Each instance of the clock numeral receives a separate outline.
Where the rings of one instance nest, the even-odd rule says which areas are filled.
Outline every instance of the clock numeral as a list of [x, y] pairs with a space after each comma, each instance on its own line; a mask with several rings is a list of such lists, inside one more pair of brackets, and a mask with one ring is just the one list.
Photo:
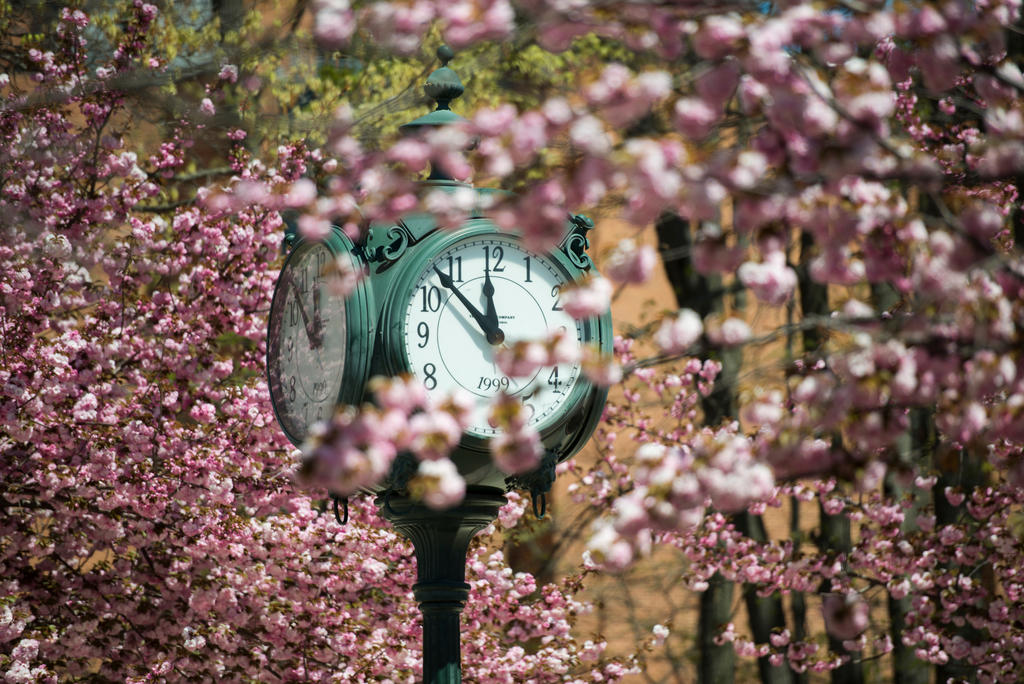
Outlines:
[[326, 253], [322, 248], [316, 252], [316, 278], [318, 282], [323, 275], [327, 257]]
[[531, 404], [524, 401], [522, 405], [527, 413], [527, 422], [531, 422], [536, 414], [535, 406]]
[[299, 323], [299, 307], [297, 299], [290, 299], [287, 306], [288, 314], [288, 327], [296, 327]]
[[561, 394], [561, 390], [558, 388], [564, 383], [561, 381], [559, 379], [558, 367], [554, 367], [548, 377], [547, 382], [548, 385], [554, 387], [553, 392]]
[[560, 305], [560, 289], [558, 285], [552, 287], [551, 295], [555, 300], [552, 306], [551, 311], [562, 311], [563, 309]]
[[488, 390], [492, 389], [496, 390], [501, 389], [508, 389], [510, 383], [510, 379], [504, 376], [496, 377], [489, 377], [481, 376], [478, 383], [478, 389], [484, 390]]
[[524, 258], [526, 270], [526, 276], [524, 282], [533, 282], [531, 279], [531, 256], [525, 256]]
[[293, 403], [296, 399], [297, 394], [296, 385], [296, 377], [292, 375], [289, 379], [288, 384], [289, 401]]
[[428, 363], [423, 366], [424, 378], [424, 385], [427, 390], [434, 390], [437, 386], [437, 381], [435, 376], [436, 370], [436, 366], [432, 363]]
[[[500, 265], [504, 255], [503, 247], [499, 246], [487, 247], [489, 246], [484, 246], [485, 260], [485, 272], [502, 272], [506, 269]], [[494, 264], [492, 268], [491, 264], [491, 259], [494, 258]]]
[[454, 282], [463, 282], [462, 271], [462, 256], [453, 257], [448, 255], [447, 259], [448, 263], [448, 275]]
[[421, 341], [417, 346], [422, 349], [426, 347], [429, 341], [430, 333], [429, 325], [425, 322], [420, 321], [417, 326], [417, 333]]
[[438, 288], [434, 286], [421, 286], [420, 289], [422, 296], [422, 312], [435, 312], [440, 309], [442, 297]]

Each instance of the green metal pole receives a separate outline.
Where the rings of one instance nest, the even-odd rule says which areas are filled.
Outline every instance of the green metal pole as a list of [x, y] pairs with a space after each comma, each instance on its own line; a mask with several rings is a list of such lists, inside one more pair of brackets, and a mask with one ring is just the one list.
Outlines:
[[402, 495], [380, 496], [376, 501], [383, 517], [391, 522], [397, 531], [413, 543], [416, 555], [418, 580], [413, 589], [423, 615], [423, 681], [427, 684], [461, 684], [461, 613], [469, 594], [469, 586], [465, 581], [466, 554], [473, 536], [496, 518], [499, 509], [506, 501], [503, 490], [497, 488], [469, 486], [463, 501], [459, 506], [443, 511], [432, 510]]

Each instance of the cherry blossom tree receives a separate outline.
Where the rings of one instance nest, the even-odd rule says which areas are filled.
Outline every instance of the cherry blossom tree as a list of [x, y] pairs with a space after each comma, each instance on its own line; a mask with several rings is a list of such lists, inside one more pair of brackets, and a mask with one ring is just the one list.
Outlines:
[[[642, 286], [659, 267], [653, 237], [676, 298], [674, 309], [620, 335], [611, 359], [548, 338], [509, 347], [498, 361], [510, 375], [580, 354], [590, 378], [617, 387], [590, 453], [559, 466], [572, 498], [594, 512], [579, 570], [556, 587], [513, 572], [487, 544], [515, 526], [524, 503], [516, 496], [469, 559], [473, 591], [465, 618], [465, 675], [473, 681], [615, 681], [633, 665], [572, 631], [581, 588], [664, 551], [678, 564], [677, 581], [701, 596], [698, 635], [657, 623], [631, 646], [647, 659], [696, 637], [701, 681], [726, 682], [735, 676], [734, 654], [756, 660], [761, 681], [803, 681], [808, 672], [829, 672], [833, 681], [861, 682], [890, 662], [895, 681], [944, 681], [1015, 682], [1022, 677], [1021, 507], [1024, 502], [1024, 370], [1021, 366], [1024, 121], [1019, 2], [727, 3], [352, 2], [322, 0], [311, 9], [321, 50], [356, 53], [370, 44], [411, 62], [439, 39], [468, 52], [487, 44], [575, 54], [572, 92], [539, 91], [503, 106], [474, 102], [465, 124], [402, 140], [363, 134], [373, 122], [343, 103], [323, 141], [310, 134], [265, 151], [239, 127], [222, 135], [209, 125], [226, 105], [228, 86], [252, 76], [227, 63], [203, 81], [194, 116], [176, 117], [157, 145], [139, 154], [124, 84], [170, 68], [151, 36], [159, 22], [155, 7], [138, 2], [103, 65], [88, 61], [88, 16], [66, 9], [46, 49], [11, 38], [23, 71], [3, 77], [0, 201], [4, 210], [2, 302], [4, 461], [0, 665], [10, 681], [80, 678], [415, 680], [418, 656], [409, 549], [360, 502], [344, 528], [294, 481], [295, 458], [274, 425], [261, 377], [264, 324], [283, 230], [279, 211], [299, 210], [298, 231], [314, 239], [336, 224], [358, 239], [367, 226], [424, 207], [455, 228], [472, 207], [465, 194], [420, 194], [414, 180], [433, 161], [460, 179], [514, 190], [487, 209], [494, 220], [542, 250], [557, 244], [569, 212], [625, 218], [636, 232], [599, 260], [606, 274], [564, 295], [574, 317], [602, 312], [621, 289]], [[346, 495], [385, 473], [400, 450], [424, 459], [416, 494], [437, 507], [459, 499], [459, 479], [442, 452], [457, 439], [459, 403], [431, 404], [409, 379], [380, 379], [370, 389], [372, 407], [340, 411], [306, 449], [307, 468], [327, 487]], [[495, 459], [508, 470], [528, 469], [534, 436], [498, 401], [508, 438], [496, 442]], [[230, 168], [222, 184], [182, 181], [192, 150], [216, 137]], [[795, 521], [788, 537], [769, 537], [762, 515], [785, 505]], [[742, 591], [744, 615], [732, 611], [734, 584]]]
[[[639, 236], [657, 222], [659, 236], [687, 265], [672, 278], [681, 310], [621, 341], [616, 359], [626, 376], [623, 401], [606, 412], [608, 437], [597, 466], [581, 467], [578, 498], [609, 512], [595, 524], [586, 564], [621, 571], [657, 544], [676, 544], [686, 558], [686, 580], [707, 597], [725, 580], [744, 582], [752, 636], [710, 619], [700, 639], [704, 679], [724, 682], [713, 646], [730, 640], [741, 654], [761, 658], [761, 678], [781, 681], [806, 670], [834, 670], [833, 679], [861, 680], [865, 664], [892, 651], [898, 679], [911, 679], [910, 660], [934, 663], [940, 677], [1012, 682], [1021, 676], [1014, 624], [1016, 563], [1000, 555], [1015, 545], [1013, 514], [1020, 502], [1019, 349], [1021, 213], [1016, 206], [1022, 162], [1018, 4], [794, 4], [737, 6], [556, 5], [460, 3], [457, 10], [418, 2], [425, 23], [405, 25], [384, 39], [411, 45], [432, 18], [450, 43], [529, 36], [550, 51], [565, 50], [579, 37], [593, 32], [634, 51], [623, 61], [581, 72], [574, 95], [553, 97], [528, 108], [499, 107], [471, 113], [468, 126], [391, 149], [398, 175], [373, 186], [362, 206], [384, 221], [418, 200], [403, 179], [433, 158], [460, 177], [497, 182], [519, 192], [491, 210], [501, 225], [519, 228], [534, 246], [554, 245], [569, 208], [594, 207], [634, 223]], [[786, 499], [820, 501], [818, 544], [767, 539], [756, 515]], [[343, 212], [366, 187], [348, 122], [342, 118], [332, 144], [346, 152], [346, 172], [332, 179], [332, 199], [316, 207], [323, 220]], [[379, 10], [326, 1], [320, 5], [317, 36], [341, 48], [363, 27], [373, 33]], [[650, 274], [653, 260], [634, 244], [624, 243], [609, 259], [609, 274], [626, 287]], [[739, 361], [776, 341], [784, 343], [784, 359], [757, 368], [767, 379], [739, 396]], [[774, 329], [751, 330], [738, 314], [749, 292], [760, 309], [786, 306], [788, 322]], [[613, 289], [589, 283], [573, 296], [581, 316], [603, 309]], [[808, 636], [805, 594], [817, 594], [829, 639]], [[802, 606], [788, 619], [778, 598], [797, 594]], [[523, 349], [512, 360], [544, 362], [543, 354]], [[876, 618], [870, 604], [887, 604], [888, 618]], [[776, 597], [767, 609], [756, 598]], [[636, 407], [662, 405], [664, 413]]]
[[[217, 191], [200, 187], [193, 202], [166, 201], [196, 176], [183, 171], [196, 140], [208, 142], [204, 118], [180, 121], [143, 154], [130, 100], [114, 86], [166, 68], [152, 39], [158, 8], [136, 1], [107, 62], [90, 65], [89, 16], [76, 9], [61, 12], [50, 50], [22, 43], [25, 72], [3, 77], [0, 201], [4, 215], [2, 310], [2, 514], [0, 518], [0, 670], [9, 682], [81, 680], [166, 681], [417, 681], [421, 624], [411, 591], [416, 574], [410, 546], [381, 521], [368, 503], [355, 502], [345, 527], [294, 479], [294, 455], [274, 423], [262, 376], [267, 312], [284, 229], [279, 213], [258, 200], [239, 210], [217, 201]], [[573, 580], [545, 586], [509, 569], [496, 542], [524, 511], [523, 502], [514, 497], [469, 558], [472, 605], [466, 614], [465, 672], [477, 681], [617, 681], [631, 666], [603, 656], [601, 640], [576, 639], [571, 626], [586, 611]], [[234, 196], [274, 187], [288, 193], [315, 156], [298, 143], [279, 148], [273, 160], [253, 158], [233, 131], [226, 139]], [[212, 76], [203, 108], [238, 76], [230, 64]]]

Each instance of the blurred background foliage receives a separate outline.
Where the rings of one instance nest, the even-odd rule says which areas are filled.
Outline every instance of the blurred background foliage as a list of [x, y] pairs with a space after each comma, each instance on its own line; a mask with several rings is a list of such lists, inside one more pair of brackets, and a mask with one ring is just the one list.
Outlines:
[[[348, 105], [355, 115], [357, 137], [368, 147], [385, 146], [397, 136], [398, 126], [430, 110], [431, 102], [420, 89], [430, 72], [439, 66], [434, 51], [443, 41], [437, 29], [429, 30], [419, 50], [411, 56], [390, 55], [366, 29], [357, 33], [346, 51], [325, 51], [317, 46], [311, 35], [312, 15], [309, 1], [193, 0], [189, 2], [154, 1], [159, 9], [157, 36], [148, 56], [159, 60], [163, 71], [142, 73], [133, 83], [119, 83], [134, 100], [132, 111], [140, 120], [162, 127], [174, 126], [184, 115], [195, 112], [211, 85], [223, 86], [213, 99], [218, 112], [206, 125], [210, 135], [206, 145], [229, 130], [242, 127], [251, 151], [271, 152], [282, 142], [305, 140], [310, 148], [322, 144], [339, 106]], [[559, 93], [571, 98], [582, 76], [595, 73], [612, 60], [640, 67], [638, 56], [619, 42], [590, 35], [578, 38], [564, 54], [549, 53], [535, 44], [533, 27], [523, 25], [515, 42], [487, 42], [457, 53], [451, 65], [466, 84], [466, 93], [452, 108], [466, 117], [481, 108], [511, 104], [524, 111]], [[54, 30], [62, 5], [48, 0], [29, 0], [22, 2], [0, 2], [0, 31], [8, 48], [0, 47], [0, 69], [13, 75], [32, 69], [19, 59], [26, 43], [45, 50], [53, 46]], [[88, 0], [68, 5], [82, 9], [90, 18], [87, 61], [98, 66], [110, 56], [114, 36], [121, 30], [132, 5], [131, 0]], [[218, 83], [218, 72], [227, 63], [239, 68], [237, 84]]]

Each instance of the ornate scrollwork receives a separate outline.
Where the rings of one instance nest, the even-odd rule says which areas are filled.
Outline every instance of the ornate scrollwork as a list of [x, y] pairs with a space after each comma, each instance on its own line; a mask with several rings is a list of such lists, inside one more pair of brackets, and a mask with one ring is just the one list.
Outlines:
[[387, 231], [387, 237], [388, 243], [380, 248], [381, 259], [391, 262], [398, 260], [413, 241], [413, 236], [407, 227], [404, 224], [400, 223]]
[[379, 263], [376, 269], [377, 273], [383, 272], [392, 266], [402, 257], [409, 247], [414, 246], [436, 230], [436, 228], [418, 236], [404, 223], [400, 221], [397, 224], [387, 229], [385, 244], [378, 246], [369, 253], [368, 257], [371, 262]]
[[593, 220], [586, 216], [579, 214], [570, 216], [572, 228], [561, 244], [561, 248], [563, 252], [575, 266], [585, 271], [590, 269], [593, 264], [586, 251], [589, 247], [589, 241], [587, 234], [594, 226]]

